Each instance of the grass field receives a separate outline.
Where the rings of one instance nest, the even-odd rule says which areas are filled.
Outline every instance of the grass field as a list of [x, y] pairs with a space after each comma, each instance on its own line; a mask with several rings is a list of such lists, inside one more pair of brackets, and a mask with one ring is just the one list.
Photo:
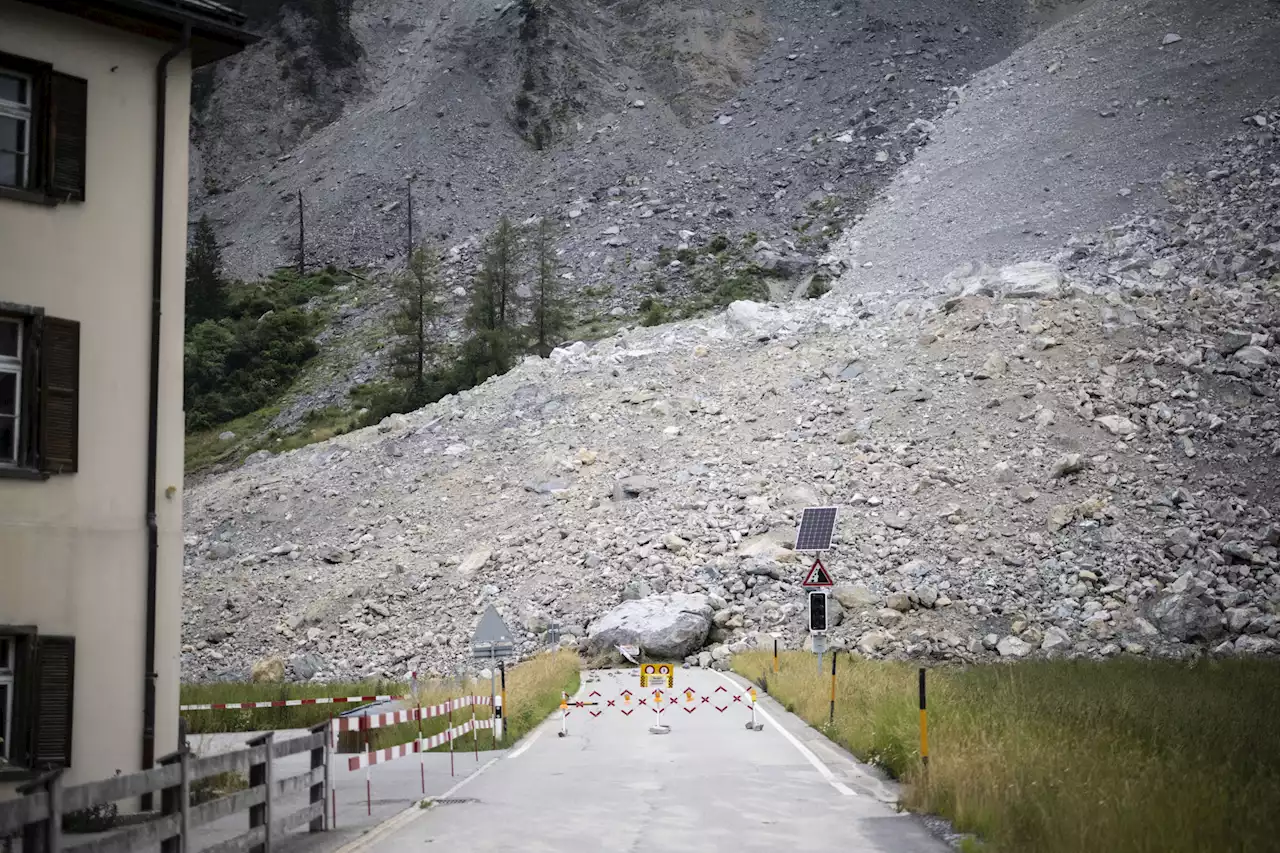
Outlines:
[[[508, 744], [524, 735], [558, 707], [562, 691], [576, 692], [579, 681], [579, 662], [576, 653], [564, 651], [536, 656], [508, 669], [504, 740]], [[407, 682], [365, 681], [322, 684], [257, 684], [238, 682], [182, 685], [181, 704], [248, 702], [331, 696], [406, 695], [409, 689]], [[345, 704], [300, 706], [261, 709], [183, 712], [190, 733], [259, 731], [309, 727], [328, 720], [331, 716], [359, 706]], [[489, 695], [491, 683], [487, 680], [470, 682], [456, 680], [420, 682], [416, 700], [423, 705], [437, 704], [464, 695]], [[417, 723], [369, 731], [369, 747], [375, 749], [411, 741], [417, 732]], [[442, 717], [423, 721], [422, 730], [426, 736], [448, 729], [448, 718]], [[490, 730], [479, 731], [479, 750], [491, 749], [494, 745]], [[470, 750], [476, 747], [470, 735], [454, 741], [454, 750]], [[470, 718], [472, 708], [461, 708], [454, 719], [455, 726]], [[492, 715], [489, 707], [475, 707], [476, 719], [487, 719]], [[344, 746], [354, 746], [356, 734], [345, 735]]]
[[905, 804], [913, 810], [939, 814], [983, 841], [970, 849], [1007, 853], [1254, 853], [1280, 850], [1280, 661], [1229, 660], [1188, 663], [1139, 660], [1035, 662], [930, 670], [928, 680], [930, 762], [926, 771], [920, 762], [917, 668], [911, 665], [839, 657], [835, 722], [829, 727], [830, 670], [819, 676], [812, 654], [784, 653], [779, 674], [772, 673], [771, 655], [752, 653], [733, 658], [733, 670], [764, 685], [770, 695], [860, 757], [881, 766], [906, 783]]

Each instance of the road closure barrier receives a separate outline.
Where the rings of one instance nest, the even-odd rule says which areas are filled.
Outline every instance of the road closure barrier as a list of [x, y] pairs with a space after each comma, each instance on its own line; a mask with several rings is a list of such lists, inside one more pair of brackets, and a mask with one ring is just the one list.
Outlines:
[[650, 730], [657, 735], [656, 729], [670, 730], [671, 725], [664, 715], [668, 711], [673, 712], [673, 720], [681, 716], [674, 713], [677, 709], [690, 716], [701, 710], [705, 714], [732, 716], [741, 711], [747, 711], [746, 729], [758, 731], [763, 727], [756, 722], [755, 705], [757, 698], [756, 690], [753, 686], [741, 692], [734, 692], [722, 685], [707, 693], [701, 693], [691, 688], [665, 687], [669, 682], [663, 680], [664, 687], [634, 691], [625, 689], [615, 695], [605, 695], [593, 689], [585, 698], [573, 699], [562, 693], [559, 737], [569, 737], [568, 718], [573, 715], [585, 713], [584, 726], [603, 716], [617, 714], [629, 718], [638, 711], [652, 712], [653, 716]]
[[[480, 732], [489, 730], [494, 744], [503, 737], [503, 695], [493, 696], [470, 695], [427, 706], [419, 706], [380, 713], [336, 718], [329, 723], [331, 752], [335, 763], [340, 759], [337, 750], [338, 735], [355, 732], [364, 746], [359, 753], [342, 755], [348, 772], [364, 769], [366, 776], [366, 802], [368, 815], [372, 813], [372, 780], [371, 767], [415, 754], [419, 755], [421, 792], [425, 795], [425, 753], [448, 744], [451, 775], [455, 774], [454, 755], [454, 741], [473, 733], [473, 750], [477, 763]], [[370, 731], [417, 722], [417, 733], [412, 739], [391, 746], [371, 749], [369, 735]], [[436, 734], [423, 735], [422, 721], [446, 717], [450, 720], [448, 728]], [[476, 719], [476, 707], [494, 707], [493, 718]], [[331, 825], [337, 826], [337, 793], [334, 785], [331, 806]], [[470, 717], [455, 725], [454, 721], [457, 716], [467, 717], [466, 709], [470, 709]]]

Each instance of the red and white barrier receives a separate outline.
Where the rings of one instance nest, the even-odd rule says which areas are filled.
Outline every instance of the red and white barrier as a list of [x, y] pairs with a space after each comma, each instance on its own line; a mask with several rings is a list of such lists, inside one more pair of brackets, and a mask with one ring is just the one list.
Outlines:
[[347, 758], [348, 771], [353, 771], [417, 753], [429, 751], [474, 731], [493, 728], [493, 719], [470, 720], [460, 725], [435, 735], [414, 740], [400, 745], [368, 752]]
[[181, 705], [179, 711], [188, 711], [255, 709], [263, 708], [348, 703], [365, 703], [377, 701], [402, 701], [411, 697], [391, 695], [377, 695], [373, 696], [310, 698], [257, 702], [197, 704]]
[[[471, 696], [458, 697], [440, 704], [410, 708], [376, 714], [333, 719], [330, 726], [331, 756], [335, 754], [338, 734], [346, 732], [364, 732], [364, 752], [347, 758], [348, 772], [364, 768], [366, 772], [367, 811], [371, 815], [372, 801], [372, 782], [370, 768], [374, 765], [384, 763], [416, 753], [420, 756], [420, 772], [422, 791], [426, 792], [424, 753], [449, 743], [451, 774], [453, 774], [453, 741], [469, 733], [475, 733], [474, 750], [478, 762], [478, 731], [485, 729], [493, 731], [495, 742], [502, 732], [502, 696]], [[418, 722], [417, 738], [391, 747], [369, 750], [369, 730]], [[451, 726], [446, 731], [427, 737], [422, 734], [422, 720], [448, 716], [451, 724], [455, 710], [472, 707], [471, 719], [457, 726]], [[479, 706], [494, 706], [494, 718], [477, 720], [474, 709]], [[333, 794], [331, 825], [336, 826], [336, 785]]]

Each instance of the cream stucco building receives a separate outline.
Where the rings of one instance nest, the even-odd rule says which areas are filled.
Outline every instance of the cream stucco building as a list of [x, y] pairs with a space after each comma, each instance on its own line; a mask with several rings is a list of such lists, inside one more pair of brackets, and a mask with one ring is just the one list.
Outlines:
[[135, 771], [176, 747], [181, 609], [183, 444], [183, 316], [186, 238], [189, 96], [192, 68], [232, 54], [252, 42], [238, 13], [207, 0], [0, 0], [0, 739], [0, 798], [35, 769], [66, 764], [70, 784]]

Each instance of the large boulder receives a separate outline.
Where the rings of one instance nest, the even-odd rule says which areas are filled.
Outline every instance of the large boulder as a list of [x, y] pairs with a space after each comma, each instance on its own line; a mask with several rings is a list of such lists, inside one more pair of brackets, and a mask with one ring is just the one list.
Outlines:
[[255, 662], [251, 669], [251, 681], [255, 683], [277, 683], [284, 680], [285, 672], [285, 663], [280, 657], [268, 657]]
[[832, 595], [844, 609], [852, 611], [859, 612], [875, 608], [879, 601], [879, 596], [863, 585], [839, 584], [833, 588]]
[[725, 315], [726, 324], [731, 328], [735, 328], [757, 338], [770, 337], [793, 319], [789, 313], [776, 307], [746, 300], [739, 300], [730, 304]]
[[700, 594], [672, 593], [625, 601], [589, 626], [588, 649], [595, 653], [610, 653], [619, 645], [638, 645], [649, 658], [668, 659], [681, 659], [700, 650], [706, 641], [711, 628], [713, 611], [708, 597]]
[[1217, 608], [1206, 605], [1197, 597], [1186, 593], [1175, 593], [1166, 595], [1156, 600], [1150, 607], [1148, 614], [1150, 621], [1164, 634], [1182, 641], [1215, 640], [1224, 634], [1223, 619]]
[[997, 278], [1000, 290], [1009, 298], [1035, 298], [1048, 299], [1061, 297], [1063, 291], [1064, 279], [1061, 271], [1055, 264], [1036, 261], [1030, 261], [1000, 268]]

